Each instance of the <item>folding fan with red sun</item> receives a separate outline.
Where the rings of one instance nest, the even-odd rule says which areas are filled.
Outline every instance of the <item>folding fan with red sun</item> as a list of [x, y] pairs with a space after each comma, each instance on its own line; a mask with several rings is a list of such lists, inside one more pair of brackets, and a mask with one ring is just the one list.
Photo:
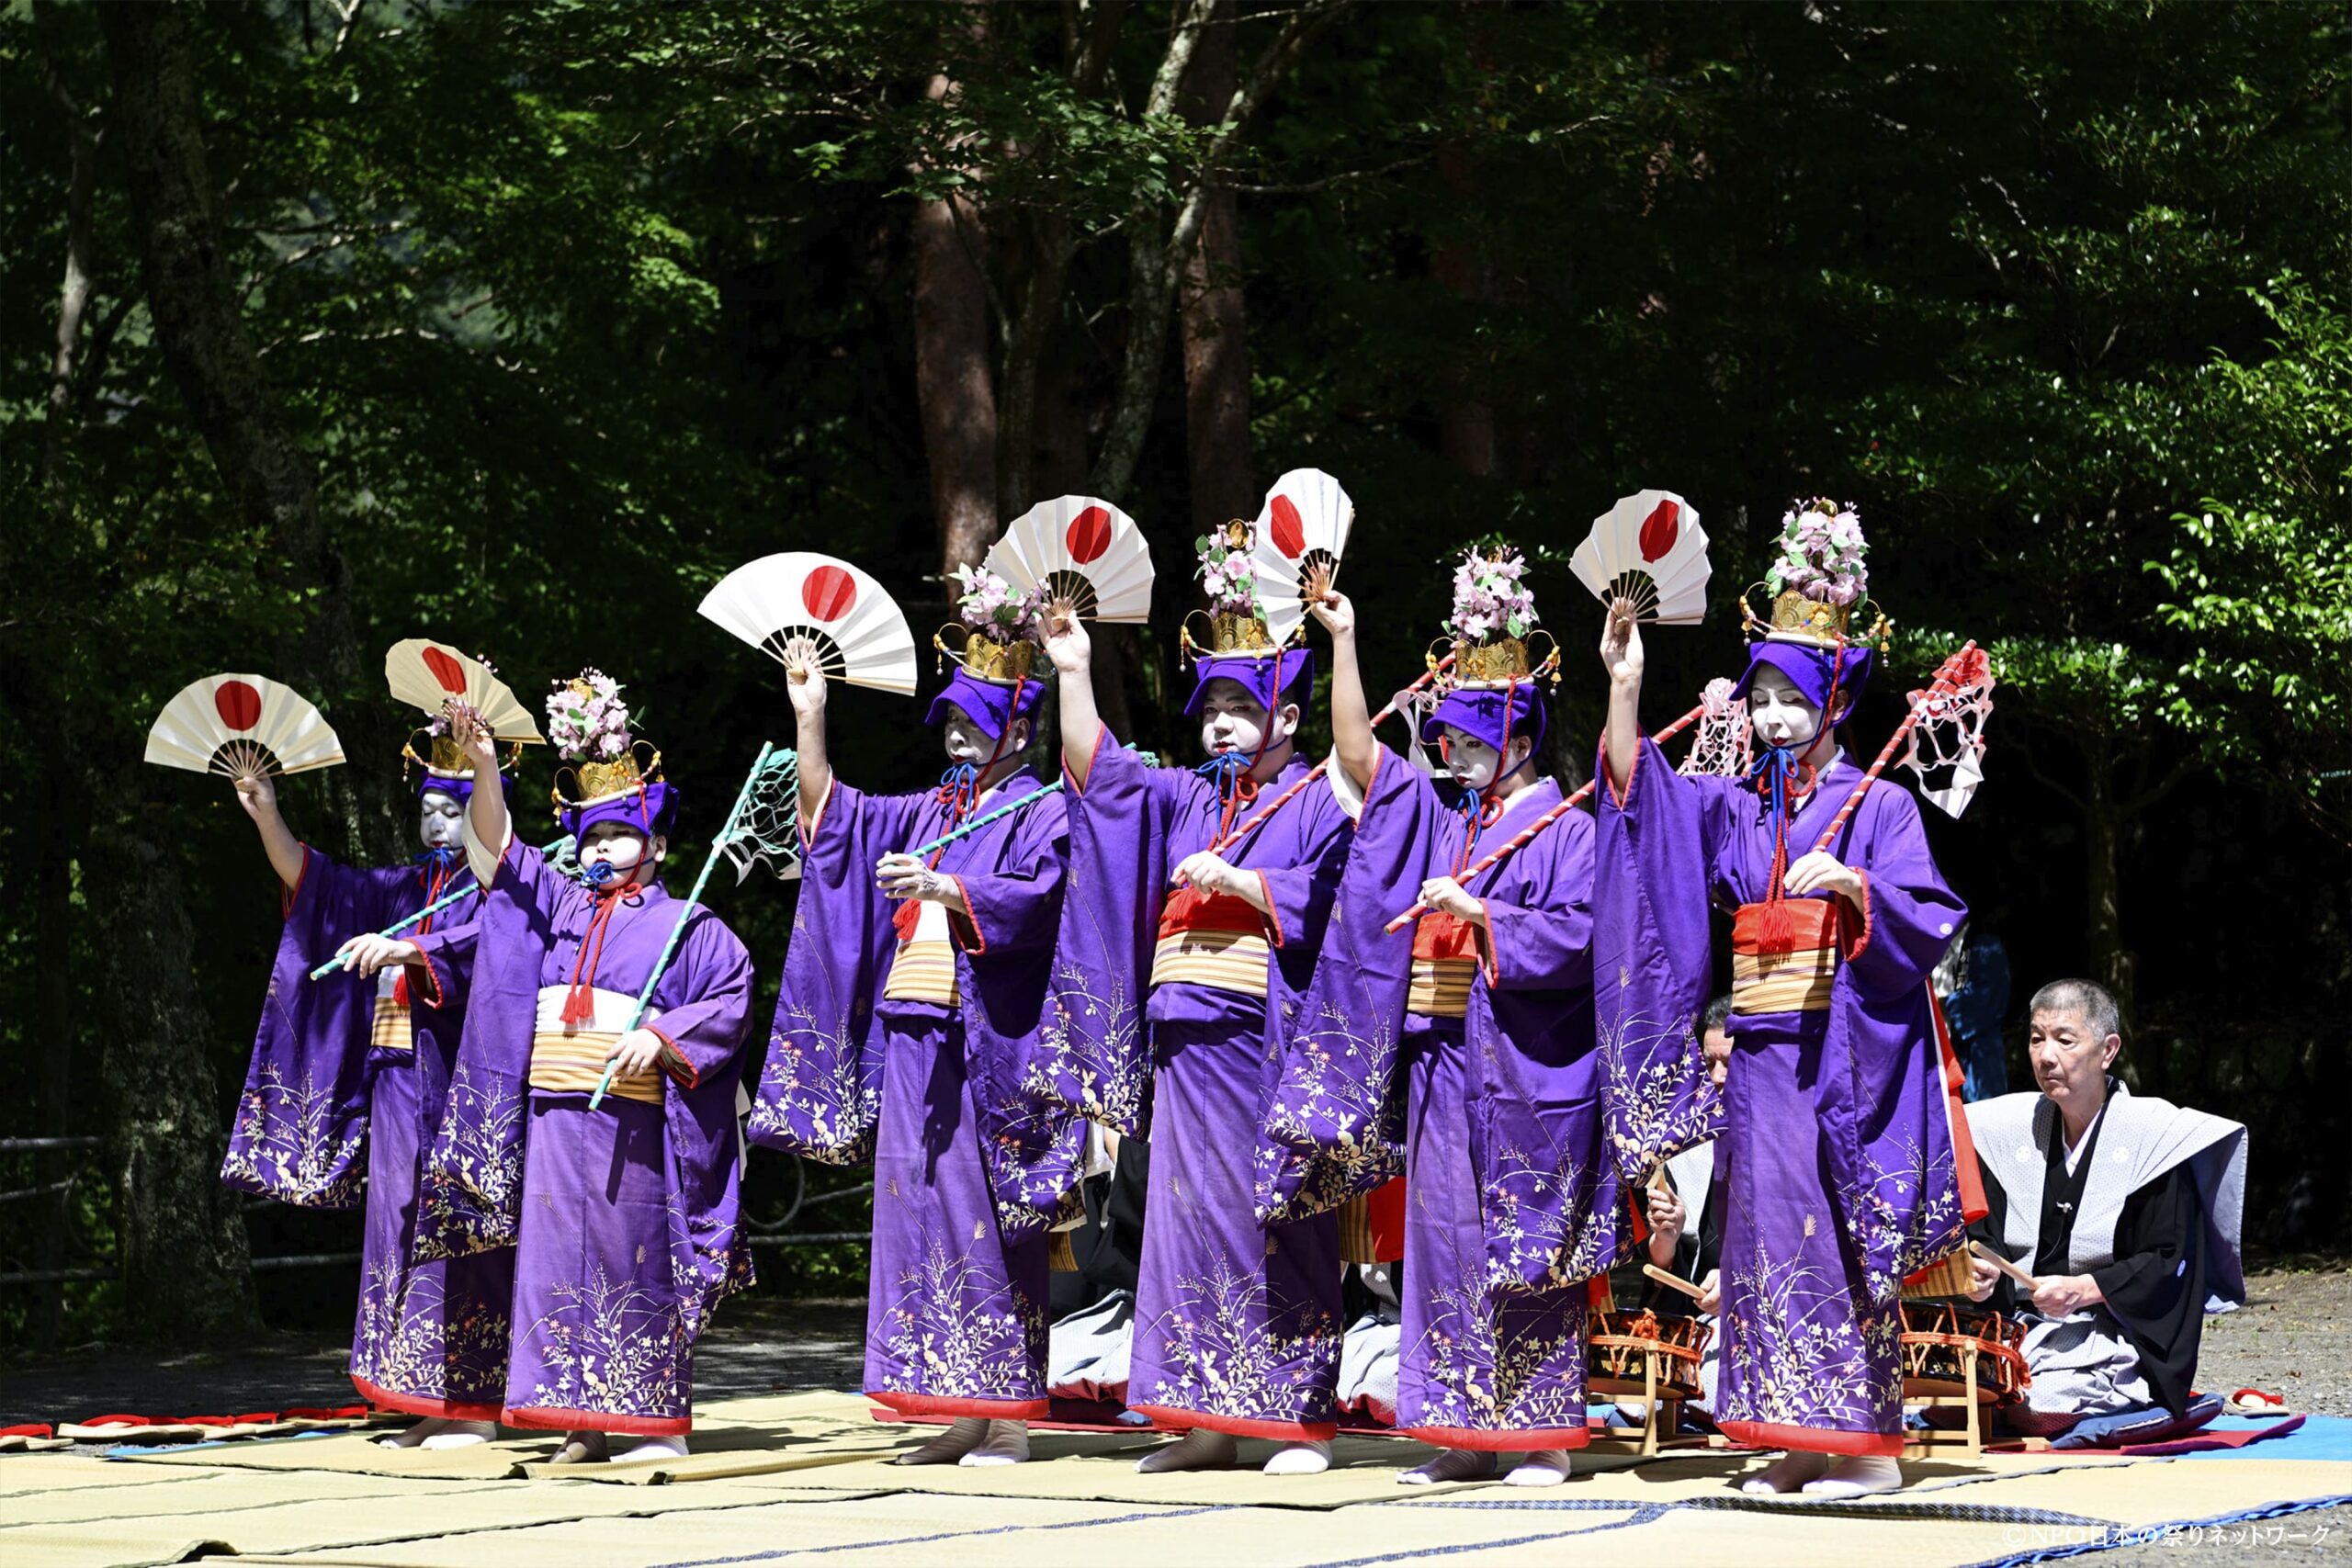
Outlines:
[[903, 613], [875, 578], [849, 563], [816, 552], [786, 552], [762, 558], [737, 569], [714, 587], [698, 606], [700, 614], [788, 667], [787, 648], [802, 638], [814, 645], [818, 667], [831, 678], [910, 696], [916, 689], [917, 661], [914, 639]]
[[1660, 490], [1646, 490], [1619, 500], [1610, 511], [1595, 520], [1591, 531], [1570, 559], [1575, 575], [1605, 604], [1622, 596], [1633, 600], [1638, 621], [1693, 625], [1703, 619], [1711, 567], [1698, 512], [1679, 495]]
[[1256, 524], [1251, 561], [1259, 606], [1276, 645], [1283, 644], [1304, 618], [1301, 591], [1307, 572], [1318, 562], [1335, 570], [1344, 552], [1353, 518], [1352, 502], [1336, 479], [1321, 470], [1304, 468], [1283, 473], [1270, 491]]
[[429, 716], [438, 716], [445, 703], [455, 698], [479, 712], [498, 740], [544, 745], [544, 739], [532, 715], [487, 665], [433, 639], [414, 638], [395, 643], [386, 653], [385, 671], [389, 688], [394, 698], [413, 705]]
[[1148, 620], [1154, 573], [1147, 543], [1134, 520], [1116, 507], [1092, 497], [1071, 495], [1039, 503], [1014, 520], [985, 557], [984, 569], [1002, 578], [1017, 593], [1040, 587], [1045, 600], [1071, 599], [1080, 617], [1105, 622], [1142, 623]]
[[336, 735], [315, 706], [290, 688], [256, 674], [218, 674], [192, 682], [167, 703], [151, 729], [144, 759], [150, 763], [243, 779], [266, 774], [297, 773], [342, 763], [345, 760]]

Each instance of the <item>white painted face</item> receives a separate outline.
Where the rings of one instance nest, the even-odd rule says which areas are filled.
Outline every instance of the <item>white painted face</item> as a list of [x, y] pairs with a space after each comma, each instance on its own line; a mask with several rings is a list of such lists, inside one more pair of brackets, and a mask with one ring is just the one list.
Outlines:
[[1201, 740], [1204, 751], [1211, 757], [1235, 751], [1250, 757], [1276, 747], [1295, 735], [1301, 713], [1296, 704], [1284, 704], [1272, 715], [1238, 682], [1221, 676], [1209, 682], [1201, 708]]
[[589, 828], [578, 853], [583, 870], [588, 870], [592, 880], [606, 880], [589, 869], [600, 864], [610, 865], [609, 880], [623, 880], [643, 864], [649, 871], [658, 865], [666, 849], [666, 838], [657, 834], [650, 840], [639, 829], [620, 822], [605, 821]]
[[1442, 752], [1449, 773], [1455, 783], [1467, 790], [1483, 791], [1494, 784], [1498, 776], [1510, 773], [1525, 761], [1532, 750], [1532, 742], [1521, 737], [1512, 737], [1508, 753], [1498, 753], [1489, 744], [1452, 724], [1442, 726]]
[[943, 745], [950, 762], [983, 765], [993, 756], [1001, 758], [1016, 756], [1026, 750], [1030, 735], [1029, 721], [1023, 717], [1013, 720], [1001, 752], [994, 739], [961, 705], [950, 703], [943, 731]]
[[420, 797], [419, 839], [425, 850], [446, 849], [463, 850], [466, 835], [466, 806], [455, 795], [439, 790], [423, 791]]
[[1748, 686], [1747, 700], [1748, 716], [1755, 738], [1770, 747], [1801, 750], [1811, 742], [1820, 730], [1821, 710], [1802, 694], [1787, 675], [1770, 665], [1759, 668]]

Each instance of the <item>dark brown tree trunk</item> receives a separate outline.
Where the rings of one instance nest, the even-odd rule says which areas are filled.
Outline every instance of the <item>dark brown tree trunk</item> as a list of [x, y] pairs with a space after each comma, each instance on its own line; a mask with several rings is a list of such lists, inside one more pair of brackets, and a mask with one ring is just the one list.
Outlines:
[[[1439, 417], [1441, 450], [1448, 461], [1465, 473], [1481, 478], [1493, 476], [1497, 467], [1497, 443], [1493, 411], [1478, 391], [1486, 367], [1475, 357], [1457, 365], [1453, 385], [1445, 389]], [[1457, 298], [1475, 307], [1491, 303], [1493, 290], [1487, 262], [1475, 243], [1462, 242], [1442, 247], [1433, 257], [1432, 271], [1438, 282]], [[1464, 155], [1450, 148], [1438, 156], [1438, 172], [1450, 191], [1466, 199], [1473, 179]], [[1466, 333], [1463, 340], [1469, 354], [1476, 355], [1476, 336]]]
[[[977, 565], [996, 536], [998, 407], [991, 374], [986, 285], [981, 273], [987, 242], [982, 215], [967, 197], [920, 202], [913, 220], [916, 376], [919, 410], [929, 468], [943, 577], [960, 566]], [[943, 73], [933, 76], [927, 92], [935, 100], [954, 93], [954, 81]], [[944, 582], [943, 597], [952, 603], [956, 592]]]
[[[1253, 516], [1259, 505], [1250, 456], [1250, 370], [1237, 200], [1230, 188], [1214, 169], [1209, 175], [1198, 243], [1186, 263], [1181, 288], [1181, 327], [1187, 396], [1186, 419], [1192, 522], [1195, 532], [1205, 532], [1231, 518]], [[1196, 124], [1215, 124], [1231, 102], [1237, 83], [1234, 0], [1219, 0], [1194, 50], [1185, 81], [1185, 113]]]
[[[132, 209], [132, 230], [162, 355], [238, 514], [248, 526], [266, 531], [276, 547], [264, 570], [287, 605], [311, 604], [309, 615], [288, 610], [279, 656], [289, 680], [316, 698], [357, 694], [361, 673], [346, 573], [322, 525], [314, 465], [279, 413], [243, 319], [216, 216], [188, 28], [198, 11], [180, 6], [137, 4], [99, 7], [114, 87], [114, 126]], [[322, 783], [341, 819], [344, 854], [365, 859], [358, 809], [346, 770], [337, 770]]]

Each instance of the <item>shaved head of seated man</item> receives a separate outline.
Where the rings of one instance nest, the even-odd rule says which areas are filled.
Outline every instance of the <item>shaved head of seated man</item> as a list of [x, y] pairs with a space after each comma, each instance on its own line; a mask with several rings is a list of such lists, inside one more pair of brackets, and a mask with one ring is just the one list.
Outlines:
[[2112, 1071], [2124, 1047], [2116, 999], [2097, 983], [2069, 978], [2046, 985], [2031, 999], [2029, 1057], [2037, 1089], [1973, 1103], [1967, 1112], [1991, 1211], [1970, 1233], [2034, 1277], [2030, 1292], [1978, 1258], [1972, 1299], [2025, 1317], [2030, 1388], [2011, 1419], [2027, 1431], [2069, 1435], [2061, 1444], [2145, 1438], [2157, 1429], [2203, 1424], [2189, 1409], [2204, 1312], [2239, 1305], [2245, 1297], [2239, 1246], [2245, 1151], [2245, 1126], [2128, 1090]]

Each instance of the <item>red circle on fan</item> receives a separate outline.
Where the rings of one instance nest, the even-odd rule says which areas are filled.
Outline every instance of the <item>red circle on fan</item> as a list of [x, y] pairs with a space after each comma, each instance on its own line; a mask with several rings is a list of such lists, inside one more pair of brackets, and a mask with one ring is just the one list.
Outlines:
[[462, 695], [467, 686], [466, 673], [458, 660], [445, 649], [429, 645], [422, 651], [422, 660], [431, 674], [444, 691], [453, 695]]
[[262, 700], [258, 690], [247, 682], [232, 680], [221, 684], [213, 694], [216, 709], [224, 723], [232, 729], [243, 730], [252, 728], [261, 716]]
[[1099, 505], [1087, 507], [1072, 520], [1066, 532], [1066, 543], [1073, 561], [1080, 565], [1091, 564], [1103, 555], [1111, 541], [1112, 530], [1110, 514], [1107, 509]]
[[1673, 549], [1679, 536], [1679, 503], [1669, 498], [1659, 502], [1643, 524], [1638, 536], [1639, 547], [1645, 561], [1655, 562]]
[[856, 602], [857, 589], [854, 577], [842, 567], [827, 564], [813, 570], [803, 582], [801, 593], [804, 605], [811, 615], [820, 622], [831, 622], [849, 613]]
[[1269, 505], [1272, 517], [1271, 530], [1272, 541], [1286, 558], [1296, 560], [1303, 555], [1306, 546], [1303, 519], [1296, 506], [1286, 496], [1276, 494]]

